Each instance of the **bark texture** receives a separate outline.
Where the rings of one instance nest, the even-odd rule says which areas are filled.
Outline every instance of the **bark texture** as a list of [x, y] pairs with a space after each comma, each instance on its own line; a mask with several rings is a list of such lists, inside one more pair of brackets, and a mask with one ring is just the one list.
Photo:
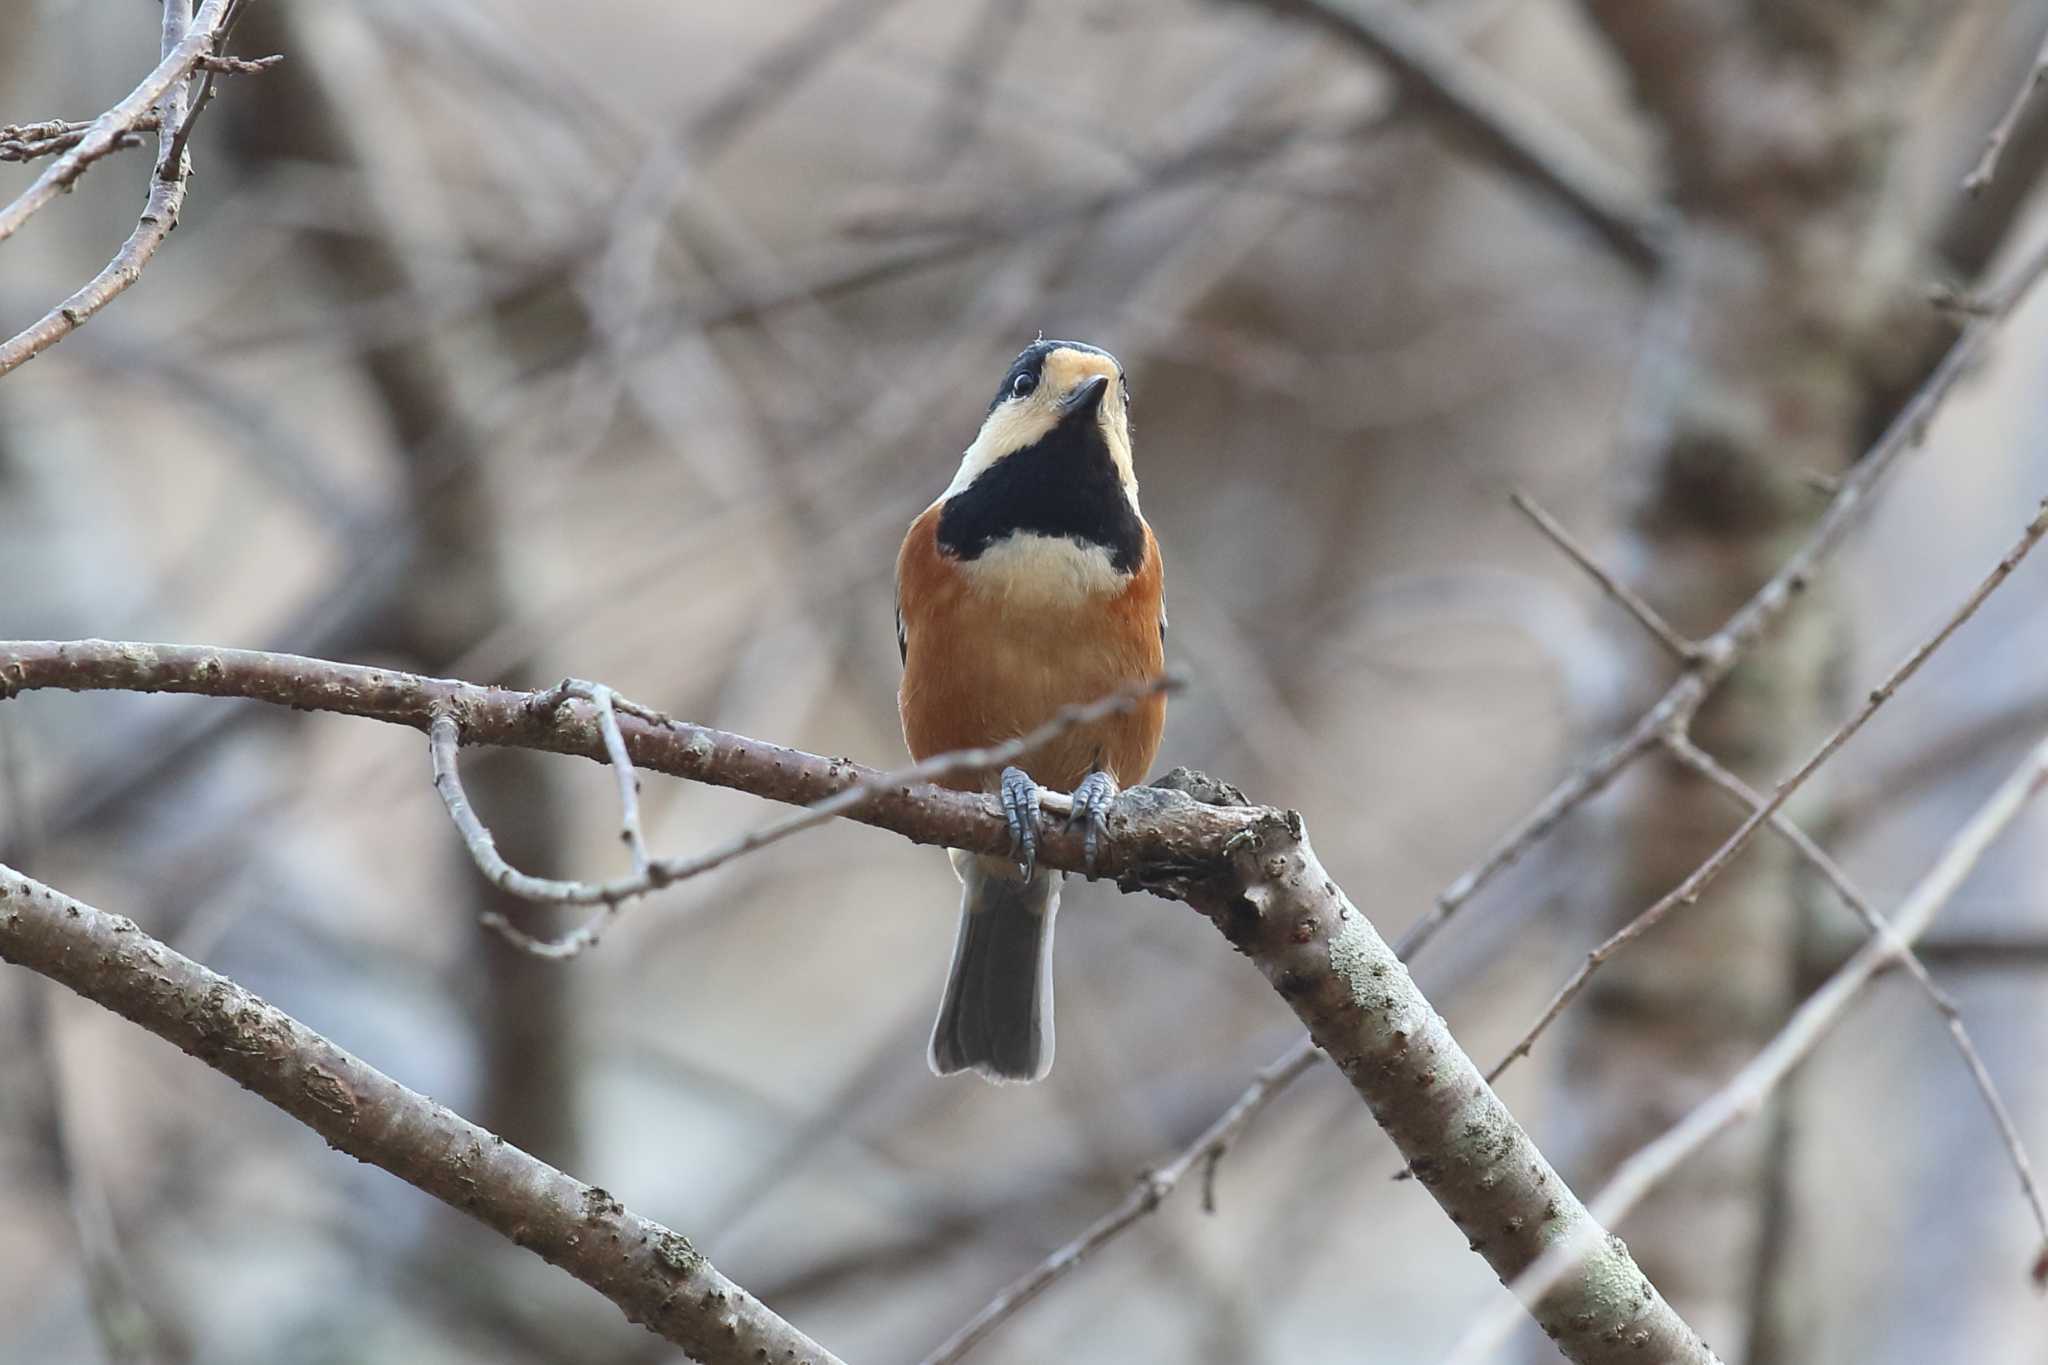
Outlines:
[[382, 1168], [482, 1222], [612, 1299], [625, 1313], [708, 1365], [833, 1364], [835, 1359], [716, 1270], [684, 1236], [629, 1212], [603, 1190], [575, 1180], [369, 1066], [243, 988], [144, 934], [131, 920], [97, 910], [0, 865], [0, 958], [41, 973], [170, 1041], [307, 1125], [340, 1151]]

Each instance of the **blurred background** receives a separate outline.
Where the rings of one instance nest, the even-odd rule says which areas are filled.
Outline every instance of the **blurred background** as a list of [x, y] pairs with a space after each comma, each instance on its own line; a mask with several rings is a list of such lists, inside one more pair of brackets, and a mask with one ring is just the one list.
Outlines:
[[[2037, 106], [1984, 197], [1956, 190], [2048, 30], [2048, 3], [1437, 0], [1411, 8], [1487, 88], [1514, 96], [1677, 225], [1656, 267], [1618, 253], [1541, 188], [1492, 162], [1303, 5], [1133, 0], [844, 0], [751, 6], [519, 0], [272, 0], [251, 7], [234, 50], [288, 56], [267, 76], [227, 79], [192, 143], [197, 171], [182, 227], [135, 291], [0, 389], [0, 636], [136, 638], [281, 649], [531, 687], [577, 674], [687, 718], [884, 767], [900, 762], [890, 576], [901, 530], [946, 484], [1009, 358], [1041, 331], [1114, 350], [1130, 373], [1146, 511], [1165, 545], [1177, 697], [1162, 754], [1304, 812], [1324, 862], [1391, 938], [1673, 672], [1507, 501], [1529, 492], [1690, 632], [1707, 633], [1771, 571], [1952, 334], [1928, 287], [1974, 282], [2048, 235], [2028, 193], [2048, 148]], [[1060, 920], [1058, 1067], [1030, 1089], [933, 1079], [923, 1051], [953, 933], [957, 887], [940, 853], [840, 823], [664, 893], [571, 963], [522, 959], [475, 925], [494, 901], [436, 802], [416, 733], [211, 699], [33, 694], [0, 707], [0, 859], [143, 925], [398, 1077], [688, 1235], [725, 1271], [849, 1362], [913, 1360], [1196, 1135], [1298, 1031], [1284, 1003], [1185, 907], [1072, 885]], [[679, 1358], [581, 1286], [312, 1135], [159, 1041], [17, 969], [0, 970], [0, 1360], [15, 1362], [632, 1362]], [[1778, 1100], [1622, 1229], [1657, 1281], [1731, 1362], [2048, 1362], [2048, 1313], [2024, 1275], [2036, 1240], [2009, 1163], [1926, 1001], [1887, 979]], [[1435, 1360], [1500, 1290], [1329, 1067], [1286, 1093], [1221, 1165], [1213, 1214], [1187, 1189], [979, 1349], [982, 1362]], [[1991, 567], [2048, 489], [2048, 299], [2019, 312], [1796, 615], [1700, 721], [1700, 740], [1768, 787]], [[1510, 1105], [1583, 1190], [1748, 1057], [1860, 934], [1778, 847], [1762, 844], [1696, 911], [1630, 952], [1504, 1087]], [[1886, 911], [2048, 722], [2048, 567], [2031, 562], [1839, 760], [1797, 812]], [[1591, 942], [1674, 883], [1733, 823], [1723, 797], [1652, 759], [1469, 905], [1414, 967], [1482, 1064], [1509, 1045]], [[2048, 1151], [2048, 813], [2034, 813], [1966, 886], [1928, 948], [2036, 1151]], [[10, 0], [0, 56], [0, 122], [95, 116], [156, 62], [156, 5]], [[516, 865], [583, 878], [619, 869], [613, 785], [595, 764], [483, 751], [465, 758], [474, 796]], [[0, 249], [0, 332], [21, 328], [101, 266], [135, 218], [148, 152], [112, 159]], [[774, 814], [749, 797], [652, 779], [644, 799], [657, 852], [706, 849]], [[0, 198], [38, 169], [2, 165]]]

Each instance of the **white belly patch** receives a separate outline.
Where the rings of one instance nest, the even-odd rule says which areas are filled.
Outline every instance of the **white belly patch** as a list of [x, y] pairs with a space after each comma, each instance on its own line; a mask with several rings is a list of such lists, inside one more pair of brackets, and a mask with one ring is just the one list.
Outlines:
[[979, 557], [961, 562], [961, 571], [976, 591], [1021, 606], [1071, 605], [1115, 595], [1125, 589], [1130, 577], [1115, 570], [1108, 547], [1083, 543], [1070, 537], [1015, 533], [988, 546]]

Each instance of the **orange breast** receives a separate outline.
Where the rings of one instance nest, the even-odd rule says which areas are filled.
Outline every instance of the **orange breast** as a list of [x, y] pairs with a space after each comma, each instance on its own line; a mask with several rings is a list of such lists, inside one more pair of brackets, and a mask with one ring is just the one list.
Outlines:
[[[1102, 594], [1013, 592], [975, 579], [937, 549], [937, 506], [914, 521], [899, 555], [896, 579], [906, 655], [899, 705], [905, 737], [914, 758], [1009, 740], [1049, 720], [1062, 706], [1090, 701], [1159, 675], [1164, 665], [1161, 631], [1162, 571], [1157, 543], [1147, 527], [1145, 560], [1119, 589]], [[1072, 729], [1017, 762], [1042, 786], [1068, 792], [1098, 766], [1126, 787], [1143, 782], [1158, 748], [1165, 714], [1164, 696], [1153, 696], [1125, 713]], [[992, 776], [954, 781], [961, 787], [990, 787]]]

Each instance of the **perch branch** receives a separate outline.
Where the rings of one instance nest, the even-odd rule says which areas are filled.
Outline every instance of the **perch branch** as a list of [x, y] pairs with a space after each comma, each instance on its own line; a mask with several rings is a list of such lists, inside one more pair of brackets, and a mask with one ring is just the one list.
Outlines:
[[[1426, 1188], [1503, 1280], [1519, 1274], [1556, 1240], [1587, 1228], [1587, 1212], [1509, 1113], [1367, 918], [1322, 869], [1298, 815], [1266, 807], [1205, 803], [1211, 791], [1182, 776], [1159, 787], [1131, 789], [1114, 806], [1097, 867], [1127, 890], [1146, 889], [1197, 908], [1252, 960], [1340, 1068]], [[427, 730], [442, 713], [455, 717], [464, 739], [603, 758], [607, 753], [594, 708], [582, 699], [536, 708], [536, 694], [292, 656], [196, 647], [86, 642], [0, 642], [0, 700], [37, 688], [196, 693], [356, 715]], [[1589, 1365], [1658, 1359], [1702, 1365], [1716, 1358], [1649, 1283], [1618, 1240], [1591, 1228], [1598, 1249], [1558, 1283], [1533, 1311], [1569, 1359]], [[880, 775], [869, 769], [643, 713], [624, 711], [616, 719], [633, 765], [802, 805], [874, 782]], [[920, 841], [988, 853], [1005, 852], [1009, 834], [992, 798], [979, 793], [907, 785], [869, 789], [844, 814]], [[1085, 871], [1082, 832], [1052, 827], [1043, 834], [1040, 865]]]
[[[630, 876], [603, 883], [536, 878], [513, 869], [496, 850], [495, 842], [467, 799], [457, 768], [458, 725], [451, 714], [438, 714], [428, 727], [435, 786], [474, 860], [487, 878], [509, 893], [532, 901], [562, 905], [600, 905], [604, 908], [584, 925], [557, 940], [538, 940], [521, 932], [496, 913], [485, 916], [485, 924], [525, 951], [548, 957], [571, 957], [595, 945], [604, 926], [627, 901], [716, 868], [746, 854], [828, 821], [880, 790], [991, 769], [1015, 759], [1074, 728], [1130, 709], [1144, 698], [1179, 687], [1177, 678], [1160, 677], [1085, 704], [1063, 707], [1050, 721], [1025, 735], [998, 745], [939, 754], [903, 770], [882, 774], [810, 804], [802, 810], [705, 853], [684, 858], [648, 859], [640, 829], [635, 777], [609, 687], [570, 679], [534, 699], [543, 712], [572, 697], [591, 701], [608, 760], [618, 777], [624, 838], [633, 852], [634, 870]], [[646, 718], [654, 714], [629, 702], [621, 704]], [[1059, 794], [1048, 793], [1055, 811]]]

